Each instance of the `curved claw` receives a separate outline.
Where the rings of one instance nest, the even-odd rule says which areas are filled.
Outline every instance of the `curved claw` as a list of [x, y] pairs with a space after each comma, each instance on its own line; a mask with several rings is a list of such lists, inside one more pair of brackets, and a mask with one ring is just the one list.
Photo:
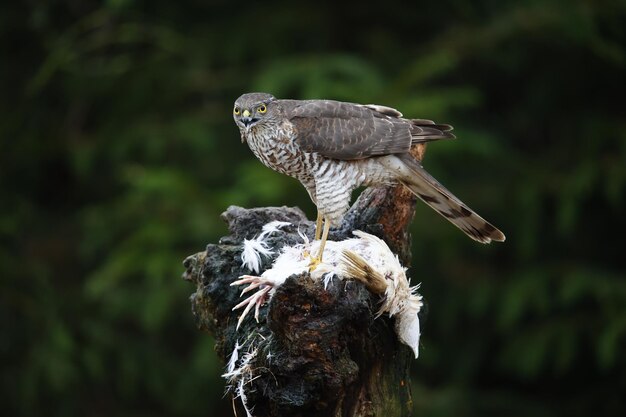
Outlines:
[[239, 318], [236, 329], [238, 329], [249, 312], [254, 308], [255, 312], [254, 316], [257, 322], [259, 321], [259, 309], [267, 299], [269, 293], [273, 287], [272, 283], [261, 277], [257, 277], [248, 275], [244, 275], [238, 280], [230, 284], [231, 286], [249, 284], [242, 292], [241, 295], [253, 290], [259, 288], [256, 292], [252, 294], [244, 300], [231, 309], [233, 311], [246, 306]]
[[263, 285], [261, 282], [256, 282], [252, 283], [242, 290], [242, 291], [240, 295], [241, 296], [246, 293], [250, 291]]
[[262, 304], [266, 301], [267, 295], [271, 289], [271, 287], [266, 287], [261, 289], [258, 293], [261, 293], [257, 299], [256, 302], [255, 312], [255, 316], [254, 316], [257, 323], [259, 322], [259, 310]]
[[251, 283], [259, 281], [267, 281], [262, 278], [263, 277], [248, 275], [241, 275], [238, 280], [234, 281], [229, 285], [231, 286], [242, 285], [244, 284]]

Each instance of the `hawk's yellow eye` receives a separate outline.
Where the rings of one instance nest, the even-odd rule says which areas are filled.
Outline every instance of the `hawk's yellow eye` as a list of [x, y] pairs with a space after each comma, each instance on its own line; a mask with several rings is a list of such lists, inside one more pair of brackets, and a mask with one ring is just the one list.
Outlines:
[[236, 106], [235, 106], [233, 111], [235, 115], [239, 115], [240, 113], [240, 108]]
[[260, 113], [264, 113], [268, 110], [267, 109], [265, 105], [262, 105], [258, 107], [257, 110]]

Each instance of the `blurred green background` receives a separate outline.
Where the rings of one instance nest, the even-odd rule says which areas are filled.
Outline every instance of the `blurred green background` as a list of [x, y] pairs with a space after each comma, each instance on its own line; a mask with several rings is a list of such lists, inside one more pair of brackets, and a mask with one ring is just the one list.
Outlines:
[[414, 266], [410, 273], [428, 302], [421, 353], [413, 368], [415, 416], [626, 416], [626, 219], [626, 1], [553, 1], [471, 0], [426, 1], [404, 6], [395, 3], [315, 5], [300, 1], [278, 6], [257, 2], [55, 0], [2, 2], [0, 6], [0, 341], [2, 415], [105, 416], [231, 415], [230, 404], [223, 396], [222, 365], [213, 351], [213, 339], [195, 329], [188, 298], [195, 288], [180, 279], [183, 259], [228, 232], [218, 215], [229, 206], [299, 205], [313, 218], [315, 209], [301, 185], [262, 166], [241, 141], [231, 118], [231, 105], [241, 93], [260, 89], [284, 98], [329, 98], [393, 106], [410, 116], [454, 124], [459, 140], [430, 145], [424, 166], [459, 196], [507, 234], [507, 243], [482, 246], [472, 242], [422, 204], [413, 223]]

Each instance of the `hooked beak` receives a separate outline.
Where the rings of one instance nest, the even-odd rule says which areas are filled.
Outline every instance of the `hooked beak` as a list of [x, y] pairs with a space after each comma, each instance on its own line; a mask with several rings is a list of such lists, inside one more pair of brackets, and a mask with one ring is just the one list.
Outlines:
[[258, 118], [252, 118], [249, 110], [245, 109], [242, 114], [241, 121], [243, 123], [247, 130], [249, 129], [251, 125], [258, 121]]
[[256, 120], [249, 117], [242, 117], [241, 120], [243, 124], [247, 127], [248, 127]]
[[252, 122], [250, 110], [244, 109], [241, 113], [241, 115], [236, 121], [237, 126], [239, 127], [241, 135], [241, 143], [246, 142], [246, 136], [250, 131], [251, 120]]

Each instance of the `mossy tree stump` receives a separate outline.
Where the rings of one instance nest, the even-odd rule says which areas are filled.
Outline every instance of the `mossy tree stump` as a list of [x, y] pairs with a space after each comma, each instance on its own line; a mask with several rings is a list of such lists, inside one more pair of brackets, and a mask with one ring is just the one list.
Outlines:
[[[411, 415], [412, 406], [410, 390], [409, 368], [413, 358], [410, 348], [400, 343], [394, 331], [393, 320], [385, 316], [374, 319], [379, 297], [371, 295], [361, 283], [335, 279], [326, 288], [305, 274], [288, 278], [268, 304], [261, 308], [259, 324], [249, 315], [237, 331], [236, 327], [240, 311], [231, 311], [240, 301], [240, 288], [229, 286], [240, 276], [251, 272], [241, 267], [242, 240], [254, 238], [260, 233], [263, 225], [275, 220], [292, 223], [266, 240], [275, 256], [262, 259], [261, 272], [270, 266], [281, 247], [303, 242], [298, 231], [313, 239], [315, 225], [297, 208], [278, 207], [247, 209], [232, 206], [222, 216], [229, 226], [230, 235], [222, 238], [218, 244], [209, 244], [205, 251], [188, 257], [184, 264], [187, 270], [183, 278], [196, 284], [196, 292], [191, 296], [192, 310], [198, 326], [215, 337], [217, 354], [227, 363], [236, 344], [242, 346], [238, 353], [240, 357], [251, 350], [255, 342], [259, 347], [251, 364], [255, 376], [244, 385], [247, 404], [255, 417], [324, 416], [350, 417], [371, 416], [398, 417]], [[352, 237], [352, 230], [361, 230], [382, 237], [406, 267], [410, 261], [410, 241], [408, 227], [414, 215], [415, 197], [403, 187], [370, 188], [364, 191], [345, 217], [340, 227], [331, 231], [329, 240], [341, 240]], [[246, 412], [234, 386], [229, 388], [238, 416], [245, 416]], [[414, 150], [421, 156], [423, 147]]]

